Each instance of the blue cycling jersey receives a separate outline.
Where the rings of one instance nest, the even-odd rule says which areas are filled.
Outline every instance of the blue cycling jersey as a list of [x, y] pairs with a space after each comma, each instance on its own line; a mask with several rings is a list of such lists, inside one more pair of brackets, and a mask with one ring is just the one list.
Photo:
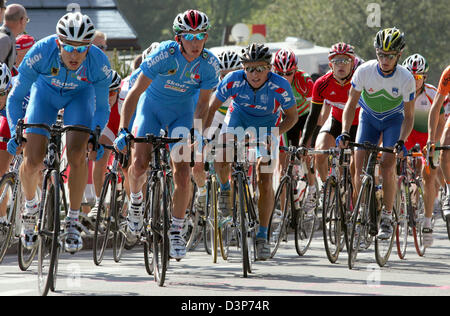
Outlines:
[[178, 43], [174, 41], [165, 41], [160, 44], [158, 48], [151, 53], [142, 63], [140, 67], [143, 74], [153, 81], [146, 92], [151, 97], [157, 98], [162, 105], [166, 104], [183, 103], [190, 101], [198, 95], [200, 89], [209, 90], [217, 86], [220, 69], [218, 59], [209, 51], [206, 48], [199, 57], [192, 62], [188, 62], [182, 54]]
[[246, 79], [245, 70], [240, 70], [228, 74], [220, 83], [217, 89], [216, 96], [220, 101], [225, 102], [228, 98], [232, 97], [231, 111], [236, 109], [241, 113], [245, 115], [252, 121], [256, 123], [259, 120], [267, 121], [270, 117], [275, 120], [279, 117], [281, 109], [286, 110], [295, 105], [296, 103], [290, 83], [282, 77], [272, 72], [268, 73], [268, 79], [263, 86], [258, 89], [252, 88]]
[[[98, 124], [103, 130], [109, 118], [109, 88], [111, 81], [111, 71], [110, 64], [105, 54], [92, 44], [84, 61], [76, 71], [67, 70], [62, 62], [57, 44], [57, 35], [52, 35], [37, 42], [26, 55], [19, 68], [19, 74], [16, 83], [8, 97], [7, 104], [8, 123], [13, 134], [17, 121], [23, 117], [22, 102], [31, 89], [30, 101], [27, 112], [39, 113], [38, 109], [34, 110], [29, 107], [38, 107], [43, 113], [46, 109], [41, 109], [42, 103], [56, 103], [51, 105], [55, 110], [64, 108], [74, 99], [82, 100], [77, 102], [90, 104], [81, 106], [79, 111], [85, 111], [87, 106], [92, 110], [93, 118], [88, 120], [93, 130]], [[77, 98], [81, 94], [86, 94], [85, 98]], [[75, 111], [70, 111], [63, 117], [66, 121], [66, 115]], [[47, 100], [37, 100], [42, 98]], [[82, 113], [78, 114], [82, 118]]]

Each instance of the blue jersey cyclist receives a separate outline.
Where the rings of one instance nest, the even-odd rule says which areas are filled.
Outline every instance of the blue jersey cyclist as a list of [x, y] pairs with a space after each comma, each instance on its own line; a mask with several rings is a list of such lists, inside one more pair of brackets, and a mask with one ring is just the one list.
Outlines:
[[[7, 112], [11, 135], [15, 134], [16, 122], [23, 117], [22, 104], [24, 98], [30, 91], [30, 98], [25, 117], [26, 123], [54, 124], [59, 110], [64, 109], [64, 124], [69, 125], [78, 125], [93, 128], [99, 126], [102, 130], [109, 119], [109, 108], [108, 101], [111, 72], [109, 61], [102, 51], [91, 44], [96, 29], [88, 16], [75, 12], [64, 15], [57, 23], [56, 34], [40, 40], [26, 55], [19, 68], [19, 76], [7, 100]], [[21, 237], [23, 245], [28, 248], [34, 247], [37, 239], [34, 228], [38, 214], [38, 199], [36, 192], [46, 148], [48, 133], [41, 129], [27, 129], [27, 140], [24, 150], [24, 160], [20, 168], [20, 176], [24, 194], [26, 199]], [[80, 207], [84, 190], [88, 177], [88, 168], [85, 160], [89, 134], [72, 131], [67, 133], [68, 162], [71, 169], [69, 184], [70, 207], [66, 225], [65, 250], [72, 253], [82, 249], [82, 239], [77, 228]], [[19, 149], [15, 139], [8, 141], [8, 151], [15, 155]], [[101, 150], [96, 153], [91, 151], [90, 158], [101, 155]]]
[[[225, 119], [226, 127], [222, 132], [222, 141], [232, 140], [239, 131], [254, 132], [260, 141], [265, 142], [265, 135], [273, 133], [274, 128], [278, 127], [277, 133], [271, 135], [277, 136], [286, 132], [295, 125], [298, 119], [296, 108], [296, 101], [290, 84], [287, 80], [271, 71], [271, 60], [272, 56], [267, 47], [261, 44], [250, 44], [243, 52], [241, 59], [244, 69], [228, 74], [220, 83], [211, 104], [206, 125], [208, 127], [216, 112], [227, 99], [231, 97], [232, 101]], [[272, 185], [273, 171], [267, 168], [267, 159], [258, 153], [257, 168], [258, 186], [260, 194], [258, 205], [260, 225], [256, 242], [257, 247], [256, 251], [258, 259], [263, 260], [268, 259], [270, 255], [270, 250], [267, 238], [267, 232], [273, 204], [274, 196]], [[232, 163], [222, 159], [222, 162], [216, 162], [215, 168], [220, 181], [219, 204], [219, 212], [224, 216], [229, 215], [231, 208], [230, 184], [228, 180]], [[281, 122], [282, 112], [286, 113], [284, 118]], [[275, 137], [270, 137], [275, 141]]]
[[[125, 99], [121, 113], [120, 133], [114, 144], [120, 151], [124, 148], [126, 135], [130, 133], [127, 128], [135, 110], [136, 116], [132, 129], [134, 136], [144, 136], [148, 133], [159, 135], [161, 129], [168, 131], [170, 137], [188, 136], [189, 131], [194, 124], [194, 119], [204, 119], [208, 111], [209, 100], [214, 87], [218, 85], [219, 63], [216, 57], [204, 47], [208, 37], [207, 31], [210, 26], [208, 17], [202, 12], [195, 10], [188, 10], [176, 16], [173, 25], [173, 29], [175, 33], [175, 41], [162, 42], [143, 62], [140, 67], [141, 73]], [[186, 245], [181, 233], [184, 222], [185, 211], [189, 202], [189, 190], [185, 190], [190, 186], [190, 163], [179, 159], [174, 159], [173, 167], [174, 183], [172, 224], [170, 230], [170, 257], [178, 259], [184, 258], [186, 251]], [[149, 153], [150, 145], [144, 144], [135, 144], [133, 150], [133, 158], [129, 170], [130, 195], [131, 199], [127, 218], [129, 231], [133, 234], [139, 234], [143, 227], [143, 204], [142, 187], [146, 179], [146, 173], [150, 157]]]

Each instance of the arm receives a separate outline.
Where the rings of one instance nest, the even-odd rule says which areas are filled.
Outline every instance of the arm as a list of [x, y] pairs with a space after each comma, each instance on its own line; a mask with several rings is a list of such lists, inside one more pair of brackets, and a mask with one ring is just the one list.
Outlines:
[[302, 147], [306, 147], [306, 145], [314, 132], [315, 127], [319, 118], [323, 104], [321, 103], [316, 103], [312, 102], [311, 105], [311, 109], [306, 121], [305, 126], [303, 130], [301, 139], [300, 143]]
[[152, 81], [151, 79], [150, 79], [142, 73], [141, 73], [133, 87], [130, 90], [125, 100], [121, 110], [121, 119], [119, 129], [127, 128], [136, 110], [137, 104], [142, 93], [148, 88]]
[[404, 111], [405, 118], [404, 119], [401, 130], [399, 140], [403, 140], [404, 141], [407, 139], [411, 132], [413, 128], [414, 124], [414, 118], [415, 100], [411, 100], [413, 101], [405, 102]]
[[223, 102], [217, 97], [217, 93], [215, 93], [214, 96], [212, 96], [208, 111], [208, 113], [204, 128], [205, 129], [209, 128], [211, 125], [215, 114], [218, 109], [222, 106]]
[[355, 116], [357, 105], [359, 101], [361, 95], [361, 91], [358, 91], [352, 86], [350, 90], [349, 97], [346, 104], [344, 108], [343, 116], [342, 129], [342, 133], [349, 133], [351, 127]]
[[288, 131], [297, 123], [298, 119], [298, 115], [297, 110], [295, 105], [284, 111], [285, 115], [285, 117], [282, 121], [278, 127], [279, 129], [279, 133], [280, 135]]
[[[200, 93], [196, 108], [194, 115], [194, 127], [196, 127], [195, 120], [201, 120], [201, 125], [206, 124], [201, 128], [205, 129], [209, 126], [206, 126], [206, 125], [208, 117], [208, 112], [210, 97], [211, 99], [212, 90], [200, 90]], [[202, 132], [201, 130], [198, 132]]]
[[11, 135], [15, 135], [15, 130], [18, 120], [24, 117], [22, 106], [22, 102], [27, 95], [30, 90], [32, 85], [36, 78], [29, 78], [23, 74], [19, 74], [14, 87], [10, 93], [9, 93], [6, 105], [8, 124], [10, 128]]
[[435, 143], [438, 138], [437, 132], [437, 128], [439, 118], [439, 114], [442, 107], [444, 101], [446, 97], [443, 95], [439, 93], [437, 93], [435, 97], [429, 114], [428, 125], [428, 142], [430, 142]]

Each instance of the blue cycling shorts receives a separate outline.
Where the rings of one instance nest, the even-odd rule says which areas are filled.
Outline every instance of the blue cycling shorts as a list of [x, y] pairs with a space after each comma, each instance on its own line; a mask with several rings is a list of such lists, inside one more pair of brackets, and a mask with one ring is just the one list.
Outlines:
[[378, 145], [381, 136], [382, 134], [383, 147], [393, 148], [398, 141], [400, 136], [401, 129], [404, 118], [404, 114], [400, 112], [388, 117], [386, 120], [380, 120], [363, 110], [361, 110], [360, 113], [359, 124], [357, 133], [356, 138], [356, 143], [363, 143], [367, 141], [374, 145]]
[[[30, 99], [25, 116], [25, 122], [31, 124], [46, 124], [50, 126], [56, 122], [58, 111], [64, 108], [64, 125], [79, 125], [87, 127], [91, 127], [95, 111], [95, 87], [89, 86], [84, 89], [77, 92], [77, 94], [70, 96], [66, 95], [62, 96], [47, 87], [43, 84], [36, 83], [31, 86]], [[49, 137], [49, 133], [45, 130], [37, 128], [30, 128], [25, 132], [43, 135]]]

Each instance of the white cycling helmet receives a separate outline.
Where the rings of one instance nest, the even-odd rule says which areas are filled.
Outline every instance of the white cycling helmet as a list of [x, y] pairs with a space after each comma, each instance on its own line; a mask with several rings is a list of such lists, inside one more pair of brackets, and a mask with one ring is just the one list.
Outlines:
[[112, 70], [111, 73], [111, 83], [109, 87], [110, 92], [111, 91], [116, 90], [120, 88], [122, 79], [120, 75], [114, 70]]
[[69, 12], [62, 17], [58, 22], [56, 28], [56, 32], [60, 39], [65, 40], [77, 42], [87, 43], [91, 43], [93, 41], [95, 33], [95, 29], [94, 25], [91, 20], [87, 15], [83, 15], [79, 12]]
[[218, 57], [220, 64], [220, 70], [225, 71], [229, 70], [233, 70], [242, 68], [242, 67], [239, 55], [236, 52], [232, 51], [225, 51], [221, 53], [220, 53]]
[[409, 70], [412, 74], [425, 74], [429, 71], [429, 66], [426, 60], [422, 55], [418, 54], [414, 54], [406, 58], [402, 65], [403, 66]]
[[177, 34], [184, 32], [193, 31], [207, 31], [210, 27], [209, 19], [206, 14], [200, 11], [196, 10], [188, 10], [184, 12], [177, 15], [174, 20], [173, 25], [173, 31]]
[[12, 76], [10, 71], [6, 64], [0, 62], [0, 92], [2, 92], [8, 90], [11, 86], [11, 82]]
[[160, 43], [158, 42], [153, 42], [148, 48], [143, 51], [142, 55], [142, 59], [145, 60], [151, 53], [153, 51], [159, 47]]

